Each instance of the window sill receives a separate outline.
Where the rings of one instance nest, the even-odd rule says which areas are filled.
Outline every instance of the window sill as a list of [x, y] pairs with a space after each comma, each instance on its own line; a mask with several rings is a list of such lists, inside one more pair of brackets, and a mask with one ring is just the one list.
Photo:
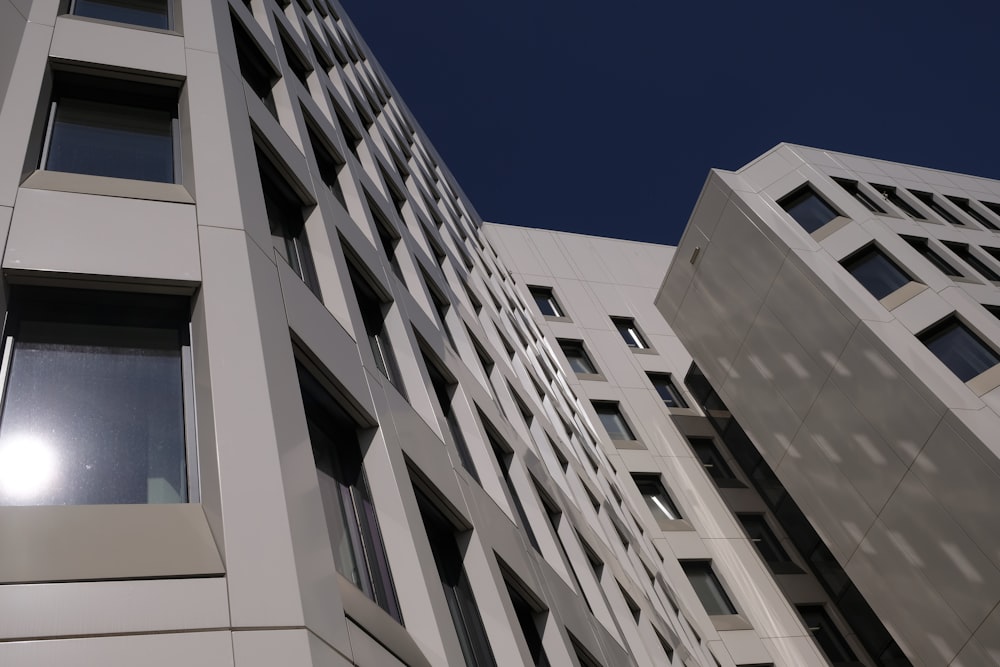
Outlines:
[[727, 615], [708, 615], [716, 631], [729, 631], [748, 630], [753, 629], [752, 624], [746, 619], [739, 614], [731, 614]]
[[843, 216], [838, 216], [820, 227], [811, 233], [812, 238], [818, 242], [828, 238], [841, 229], [847, 226], [853, 220]]
[[566, 316], [559, 316], [543, 315], [543, 319], [550, 322], [561, 322], [572, 323], [573, 321], [570, 317]]
[[636, 354], [657, 355], [658, 353], [654, 349], [650, 348], [642, 348], [630, 347], [631, 353]]
[[898, 289], [882, 298], [879, 303], [888, 310], [891, 311], [913, 298], [927, 289], [925, 284], [913, 281], [912, 280]]
[[966, 384], [969, 388], [980, 397], [1000, 386], [1000, 365], [996, 365], [973, 378], [969, 380]]
[[345, 614], [373, 638], [378, 637], [377, 641], [406, 664], [416, 667], [431, 667], [430, 663], [408, 631], [373, 601], [368, 598], [348, 580], [338, 573], [337, 577], [339, 590]]
[[656, 521], [659, 528], [662, 532], [672, 532], [693, 531], [694, 527], [686, 519], [679, 519], [671, 520], [657, 516]]
[[612, 438], [611, 440], [616, 449], [625, 450], [645, 450], [648, 448], [638, 439], [628, 440], [616, 439]]
[[585, 381], [597, 381], [606, 382], [607, 380], [603, 374], [599, 373], [575, 373], [576, 377], [580, 380]]
[[21, 183], [22, 188], [119, 197], [190, 204], [194, 204], [194, 199], [183, 185], [148, 181], [115, 178], [85, 174], [41, 170], [37, 170]]

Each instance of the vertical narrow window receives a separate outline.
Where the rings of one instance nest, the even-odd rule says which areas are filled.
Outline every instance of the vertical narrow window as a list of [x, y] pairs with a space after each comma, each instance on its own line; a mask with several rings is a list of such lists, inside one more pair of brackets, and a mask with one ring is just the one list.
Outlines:
[[328, 146], [327, 142], [320, 138], [320, 133], [314, 130], [311, 126], [307, 125], [307, 130], [317, 163], [319, 179], [346, 211], [347, 206], [345, 196], [339, 181], [339, 175], [345, 165], [344, 161], [336, 157], [332, 150]]
[[926, 238], [919, 237], [901, 236], [901, 238], [944, 274], [951, 277], [963, 277], [963, 274], [954, 267], [930, 246]]
[[300, 53], [297, 48], [289, 45], [291, 38], [279, 31], [279, 41], [286, 60], [295, 77], [308, 92], [308, 76], [313, 71], [311, 67]]
[[344, 136], [345, 141], [349, 149], [356, 159], [360, 159], [358, 153], [358, 148], [361, 144], [363, 140], [361, 135], [354, 127], [352, 122], [336, 102], [332, 102], [340, 129]]
[[548, 287], [529, 286], [529, 290], [539, 310], [543, 316], [550, 317], [564, 317], [564, 314], [554, 296], [552, 288]]
[[611, 317], [612, 322], [628, 346], [634, 349], [648, 349], [649, 346], [636, 325], [634, 318], [624, 317]]
[[853, 277], [874, 296], [878, 299], [882, 299], [912, 281], [909, 275], [905, 272], [876, 246], [872, 244], [843, 260], [842, 264]]
[[1000, 281], [1000, 275], [983, 261], [972, 253], [968, 244], [942, 241], [942, 244], [981, 275], [990, 281]]
[[74, 15], [164, 30], [169, 30], [172, 26], [172, 0], [72, 0], [70, 4], [70, 13]]
[[416, 495], [428, 541], [462, 652], [468, 667], [497, 667], [469, 580], [463, 568], [463, 555], [459, 549], [453, 524], [418, 490]]
[[353, 265], [349, 264], [348, 271], [361, 314], [365, 331], [375, 364], [378, 369], [396, 389], [402, 392], [401, 378], [392, 346], [385, 329], [385, 314], [392, 302], [382, 299], [371, 285]]
[[871, 212], [884, 215], [886, 211], [880, 206], [865, 192], [860, 187], [859, 182], [844, 179], [834, 178], [832, 179], [860, 203]]
[[533, 664], [537, 667], [549, 667], [550, 664], [544, 651], [540, 626], [544, 627], [545, 622], [548, 612], [537, 604], [532, 604], [525, 595], [520, 592], [518, 586], [505, 578], [505, 582], [509, 597]]
[[834, 664], [850, 663], [856, 660], [856, 656], [841, 633], [832, 621], [822, 605], [795, 605], [805, 625], [827, 658]]
[[382, 245], [383, 251], [393, 273], [405, 287], [406, 283], [396, 253], [396, 248], [400, 242], [401, 237], [394, 227], [384, 216], [374, 201], [368, 196], [367, 202], [373, 217], [376, 232]]
[[447, 379], [437, 365], [424, 355], [423, 360], [432, 384], [433, 391], [450, 435], [458, 453], [462, 467], [475, 479], [480, 481], [470, 453], [467, 442], [454, 413], [453, 402], [458, 386], [454, 380]]
[[732, 615], [737, 613], [735, 607], [731, 601], [713, 570], [711, 561], [682, 561], [681, 565], [691, 585], [706, 611], [710, 615]]
[[183, 503], [197, 498], [189, 340], [189, 301], [187, 297], [13, 286], [4, 333], [4, 368], [0, 446], [0, 505], [66, 505]]
[[244, 80], [274, 117], [278, 116], [272, 89], [280, 76], [262, 52], [256, 41], [238, 19], [232, 16], [232, 23], [237, 55], [241, 74]]
[[444, 334], [452, 349], [457, 349], [456, 344], [447, 320], [448, 314], [451, 308], [450, 304], [447, 300], [439, 291], [431, 279], [422, 271], [421, 271], [436, 314]]
[[597, 374], [598, 370], [589, 356], [585, 348], [583, 341], [559, 339], [558, 343], [569, 364], [570, 368], [577, 374], [590, 375]]
[[305, 229], [304, 206], [299, 197], [273, 164], [258, 147], [256, 153], [260, 175], [266, 212], [275, 249], [317, 297], [322, 298]]
[[911, 194], [946, 221], [957, 226], [967, 226], [965, 222], [961, 220], [941, 204], [941, 203], [932, 193], [913, 190], [910, 190]]
[[895, 187], [877, 184], [871, 184], [874, 189], [881, 194], [884, 200], [887, 201], [901, 210], [910, 217], [917, 220], [927, 220], [925, 216], [906, 200], [902, 198]]
[[810, 233], [814, 232], [841, 215], [834, 209], [828, 202], [813, 190], [811, 186], [805, 185], [777, 202], [803, 229]]
[[654, 517], [658, 520], [672, 521], [682, 519], [681, 515], [665, 488], [659, 474], [647, 474], [633, 473], [632, 477], [640, 493]]
[[953, 315], [917, 335], [922, 343], [965, 383], [1000, 363], [1000, 356], [956, 317]]
[[762, 514], [737, 514], [737, 518], [740, 522], [747, 536], [757, 549], [763, 559], [776, 574], [781, 574], [793, 572], [802, 572], [795, 565]]
[[687, 408], [689, 407], [682, 395], [673, 382], [670, 374], [660, 373], [647, 373], [648, 378], [653, 385], [665, 406], [671, 408]]
[[952, 196], [945, 197], [966, 214], [988, 229], [995, 231], [1000, 230], [996, 225], [983, 214], [973, 208], [969, 199]]
[[374, 506], [374, 500], [365, 475], [358, 425], [336, 402], [319, 381], [298, 362], [297, 369], [309, 436], [317, 471], [324, 511], [338, 571], [400, 623], [401, 615]]
[[593, 406], [603, 426], [612, 440], [620, 440], [633, 441], [636, 439], [632, 430], [626, 421], [617, 402], [603, 402], [593, 401]]
[[483, 424], [490, 444], [502, 476], [507, 492], [520, 524], [531, 545], [536, 551], [540, 551], [538, 542], [523, 506], [522, 502], [510, 476], [510, 468], [513, 462], [513, 453], [499, 438], [493, 431], [492, 427], [483, 420]]
[[708, 474], [719, 487], [740, 487], [744, 486], [738, 479], [717, 448], [712, 438], [706, 437], [688, 437], [689, 443]]

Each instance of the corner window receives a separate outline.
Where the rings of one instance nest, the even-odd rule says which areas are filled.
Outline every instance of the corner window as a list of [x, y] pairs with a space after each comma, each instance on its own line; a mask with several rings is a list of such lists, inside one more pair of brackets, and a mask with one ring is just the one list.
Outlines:
[[671, 521], [682, 519], [681, 515], [662, 483], [661, 476], [657, 474], [645, 474], [633, 473], [632, 477], [638, 489], [654, 517]]
[[688, 578], [691, 585], [708, 615], [732, 615], [737, 613], [735, 607], [726, 593], [720, 581], [713, 570], [711, 561], [682, 561], [681, 566]]
[[670, 374], [660, 373], [647, 373], [647, 376], [659, 395], [666, 407], [673, 408], [687, 408], [689, 407], [682, 395], [673, 382]]
[[63, 290], [13, 286], [4, 337], [2, 416], [0, 420], [0, 505], [68, 505], [180, 503], [197, 499], [189, 329], [190, 306], [188, 297], [80, 290]]
[[860, 187], [858, 182], [844, 179], [833, 178], [834, 181], [850, 194], [869, 211], [879, 214], [884, 214], [887, 212], [880, 206], [865, 192]]
[[546, 287], [529, 286], [529, 290], [534, 300], [536, 305], [543, 316], [552, 317], [563, 317], [565, 316], [554, 296], [552, 288]]
[[338, 571], [400, 623], [401, 615], [374, 506], [373, 497], [366, 478], [358, 424], [340, 407], [320, 382], [305, 368], [297, 362], [297, 370], [310, 441], [315, 462], [326, 521]]
[[588, 375], [597, 374], [598, 371], [586, 351], [583, 341], [575, 340], [564, 340], [560, 339], [558, 342], [561, 349], [566, 357], [571, 369], [576, 373]]
[[69, 13], [73, 15], [158, 29], [169, 30], [172, 26], [172, 13], [171, 0], [71, 0]]
[[178, 88], [64, 72], [55, 72], [50, 123], [41, 161], [42, 168], [47, 170], [168, 183], [180, 182], [180, 137], [177, 113]]
[[944, 274], [950, 277], [964, 277], [962, 273], [952, 265], [930, 246], [926, 238], [919, 237], [901, 236], [901, 238]]
[[627, 317], [611, 317], [612, 322], [628, 346], [634, 349], [647, 349], [650, 347], [639, 330], [634, 319]]
[[873, 243], [842, 261], [844, 268], [876, 298], [880, 300], [913, 280], [894, 262]]
[[805, 185], [777, 202], [803, 229], [810, 233], [814, 232], [841, 215], [809, 185]]
[[636, 439], [631, 429], [622, 414], [618, 403], [614, 402], [602, 402], [594, 401], [593, 406], [603, 426], [612, 440], [623, 440], [634, 441]]
[[877, 184], [872, 183], [871, 187], [881, 194], [884, 200], [895, 206], [911, 218], [918, 220], [927, 220], [925, 216], [906, 200], [900, 196], [895, 187]]
[[919, 334], [918, 337], [924, 345], [965, 383], [1000, 363], [1000, 356], [956, 317], [952, 315], [936, 325]]
[[822, 605], [795, 605], [806, 627], [830, 662], [834, 664], [850, 663], [856, 661], [856, 657], [846, 640], [832, 621]]
[[972, 253], [968, 244], [943, 241], [942, 244], [986, 279], [995, 282], [1000, 281], [1000, 275], [983, 261]]

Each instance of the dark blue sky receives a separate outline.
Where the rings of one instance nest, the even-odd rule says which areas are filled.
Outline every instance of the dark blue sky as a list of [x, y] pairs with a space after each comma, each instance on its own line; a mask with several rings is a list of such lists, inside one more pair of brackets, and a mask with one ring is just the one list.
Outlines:
[[736, 169], [780, 141], [784, 141], [1000, 179], [1000, 75], [1000, 2], [989, 0], [939, 2], [890, 0], [672, 2], [668, 0], [508, 0], [499, 3], [480, 0], [342, 0], [346, 9], [414, 115], [482, 217], [491, 221], [664, 243], [677, 242], [710, 168]]

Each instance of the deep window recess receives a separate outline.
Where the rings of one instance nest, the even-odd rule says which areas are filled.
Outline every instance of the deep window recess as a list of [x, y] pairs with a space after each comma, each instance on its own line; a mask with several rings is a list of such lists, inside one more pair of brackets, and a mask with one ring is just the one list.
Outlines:
[[689, 442], [696, 455], [709, 475], [719, 487], [740, 487], [744, 486], [738, 479], [719, 451], [711, 437], [688, 437]]
[[348, 265], [349, 274], [358, 304], [371, 351], [377, 368], [390, 382], [398, 390], [402, 391], [401, 377], [390, 341], [385, 330], [385, 313], [392, 303], [382, 300], [372, 286], [353, 265]]
[[541, 314], [545, 316], [556, 317], [564, 317], [564, 314], [554, 296], [552, 288], [547, 287], [529, 286], [529, 290]]
[[612, 402], [600, 402], [594, 401], [593, 406], [603, 426], [612, 440], [623, 440], [632, 441], [636, 439], [633, 432], [626, 421], [621, 411], [618, 403]]
[[993, 281], [1000, 281], [1000, 275], [979, 258], [972, 253], [968, 244], [943, 241], [942, 244], [972, 268], [988, 280]]
[[944, 274], [951, 277], [963, 277], [962, 273], [948, 262], [941, 255], [931, 248], [926, 238], [905, 236], [900, 237]]
[[894, 205], [910, 217], [917, 220], [924, 220], [927, 218], [913, 206], [899, 195], [895, 187], [877, 184], [871, 184], [872, 187], [882, 195], [883, 199]]
[[69, 13], [78, 16], [98, 19], [165, 30], [172, 29], [172, 0], [71, 0]]
[[318, 281], [306, 232], [302, 201], [272, 163], [261, 151], [258, 146], [256, 153], [265, 206], [274, 248], [317, 297], [321, 298]]
[[732, 615], [737, 613], [735, 608], [722, 586], [712, 567], [711, 561], [681, 561], [681, 565], [704, 608], [709, 615]]
[[844, 179], [834, 178], [833, 180], [856, 199], [860, 203], [871, 212], [879, 214], [884, 214], [887, 212], [873, 200], [868, 194], [861, 190], [858, 182]]
[[634, 349], [647, 349], [650, 347], [641, 334], [635, 322], [634, 318], [624, 317], [611, 317], [612, 322], [628, 346]]
[[497, 667], [469, 580], [463, 568], [463, 556], [458, 546], [453, 525], [419, 490], [416, 496], [430, 547], [439, 576], [443, 591], [467, 667]]
[[450, 434], [459, 456], [462, 467], [475, 479], [479, 481], [478, 475], [472, 460], [468, 445], [453, 409], [453, 401], [459, 387], [455, 381], [447, 379], [439, 369], [437, 364], [433, 362], [425, 355], [423, 360], [432, 384], [434, 393]]
[[952, 196], [945, 197], [966, 214], [988, 229], [995, 231], [1000, 230], [997, 226], [984, 215], [972, 207], [970, 200], [963, 198]]
[[838, 212], [809, 186], [805, 185], [777, 202], [803, 229], [810, 233], [814, 232], [836, 218], [841, 216]]
[[842, 261], [844, 268], [876, 298], [881, 299], [897, 290], [912, 281], [911, 277], [877, 247], [870, 245]]
[[653, 385], [666, 407], [673, 408], [687, 408], [689, 407], [682, 395], [673, 382], [670, 374], [660, 373], [647, 373], [648, 378]]
[[284, 54], [289, 66], [295, 76], [307, 91], [308, 89], [308, 76], [313, 70], [295, 48], [291, 47], [288, 43], [292, 39], [281, 33], [279, 40]]
[[524, 509], [523, 504], [510, 476], [510, 468], [513, 462], [513, 452], [508, 449], [493, 432], [492, 428], [484, 422], [484, 427], [499, 468], [513, 507], [520, 523], [531, 545], [536, 551], [540, 550], [535, 534]]
[[[1000, 204], [997, 203], [981, 201], [980, 203], [989, 210], [1000, 218]], [[995, 229], [995, 227], [991, 227], [991, 229]]]
[[13, 286], [4, 336], [3, 406], [0, 421], [0, 505], [68, 505], [180, 503], [198, 499], [189, 339], [189, 298], [185, 297], [82, 290], [62, 290]]
[[433, 305], [434, 309], [443, 332], [452, 349], [458, 349], [450, 327], [448, 323], [448, 314], [451, 308], [450, 302], [441, 294], [433, 281], [426, 273], [421, 270], [422, 275]]
[[326, 142], [319, 137], [320, 133], [314, 130], [307, 124], [307, 130], [316, 160], [320, 179], [334, 197], [346, 210], [347, 206], [345, 196], [339, 181], [339, 175], [345, 164], [343, 160], [338, 159], [327, 146]]
[[832, 621], [822, 605], [795, 605], [805, 625], [827, 658], [834, 664], [848, 663], [856, 661], [856, 657], [843, 636]]
[[340, 407], [318, 379], [297, 362], [297, 369], [309, 436], [317, 471], [325, 516], [338, 571], [400, 623], [401, 615], [376, 514], [372, 495], [363, 466], [363, 455], [358, 424]]
[[966, 223], [958, 218], [943, 206], [932, 193], [910, 190], [915, 197], [940, 216], [944, 220], [956, 226], [967, 226]]
[[798, 570], [785, 550], [762, 514], [736, 514], [748, 537], [757, 549], [766, 563], [777, 573], [788, 573], [791, 569]]
[[648, 507], [655, 517], [670, 520], [680, 520], [682, 516], [666, 490], [659, 474], [647, 474], [633, 473], [632, 477], [639, 491], [643, 497]]
[[47, 170], [168, 183], [180, 182], [180, 134], [177, 113], [178, 88], [64, 72], [55, 72], [49, 126], [41, 161], [42, 168]]
[[548, 667], [550, 664], [544, 651], [539, 625], [544, 626], [548, 610], [537, 610], [535, 605], [531, 604], [526, 597], [519, 592], [516, 586], [505, 580], [506, 587], [533, 664], [537, 667]]
[[237, 55], [241, 74], [244, 80], [273, 116], [277, 117], [277, 111], [273, 93], [273, 88], [280, 76], [261, 51], [256, 41], [238, 19], [232, 17], [232, 24]]
[[568, 362], [571, 368], [575, 373], [588, 375], [598, 373], [596, 368], [585, 349], [583, 341], [577, 340], [564, 340], [560, 339], [558, 343]]
[[377, 205], [371, 198], [367, 196], [367, 203], [372, 214], [376, 232], [382, 245], [384, 253], [394, 274], [405, 286], [406, 282], [395, 251], [397, 246], [400, 242], [401, 238], [393, 225], [383, 215]]
[[953, 315], [943, 321], [919, 334], [918, 337], [924, 345], [964, 382], [968, 381], [1000, 363], [1000, 356], [959, 320]]

